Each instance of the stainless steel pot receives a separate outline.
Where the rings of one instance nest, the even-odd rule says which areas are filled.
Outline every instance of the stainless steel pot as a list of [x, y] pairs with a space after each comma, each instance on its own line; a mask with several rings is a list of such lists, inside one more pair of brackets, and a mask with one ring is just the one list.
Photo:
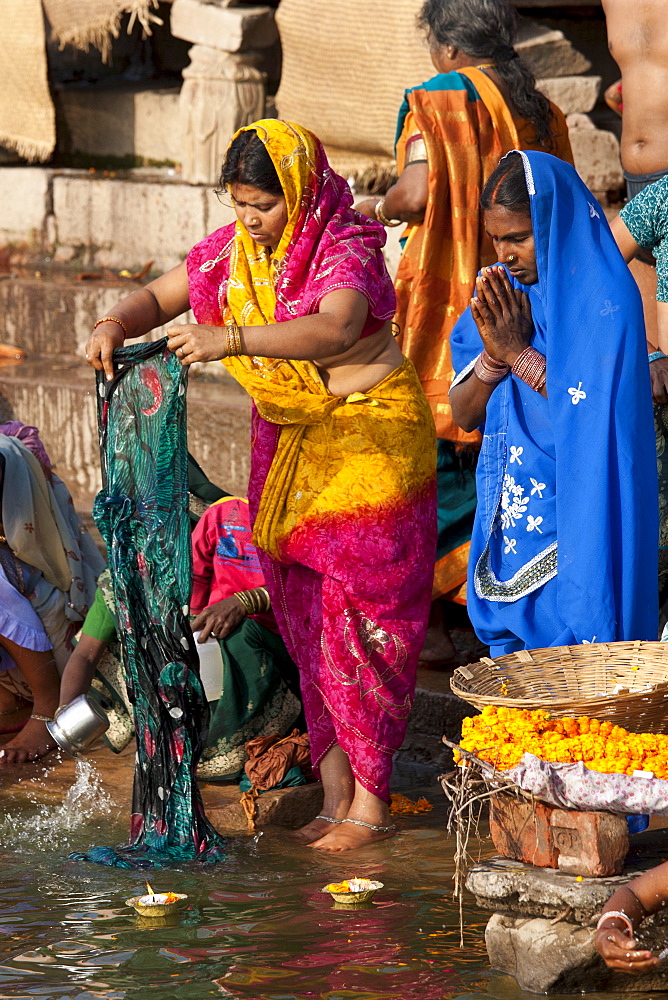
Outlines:
[[57, 712], [54, 719], [46, 723], [47, 729], [62, 749], [75, 757], [85, 750], [109, 728], [109, 721], [104, 711], [86, 695], [80, 695]]

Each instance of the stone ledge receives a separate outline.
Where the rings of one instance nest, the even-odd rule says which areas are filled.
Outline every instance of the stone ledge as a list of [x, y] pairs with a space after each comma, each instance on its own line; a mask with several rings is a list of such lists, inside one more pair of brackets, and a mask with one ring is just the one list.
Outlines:
[[470, 869], [466, 881], [466, 887], [476, 899], [476, 904], [484, 909], [520, 916], [531, 916], [553, 918], [572, 907], [571, 919], [583, 923], [590, 921], [616, 889], [639, 873], [633, 872], [605, 878], [584, 878], [580, 881], [574, 876], [551, 869], [539, 868], [519, 861], [498, 857], [477, 864]]
[[278, 40], [278, 31], [273, 8], [266, 6], [256, 6], [232, 7], [207, 0], [174, 0], [170, 20], [171, 33], [176, 37], [194, 43], [232, 52], [256, 48], [268, 48]]
[[[303, 826], [313, 820], [322, 808], [323, 798], [322, 784], [318, 782], [290, 788], [271, 790], [260, 795], [256, 802], [257, 809], [256, 824], [259, 828], [266, 826], [276, 826], [293, 829]], [[237, 786], [217, 786], [210, 784], [200, 786], [207, 816], [220, 833], [231, 832], [248, 832], [247, 820], [239, 800], [241, 794]]]
[[194, 186], [173, 179], [166, 184], [160, 174], [153, 180], [87, 177], [80, 175], [55, 175], [53, 182], [53, 197], [55, 260], [66, 262], [75, 259], [86, 266], [139, 268], [152, 259], [156, 270], [164, 271], [181, 263], [192, 247], [212, 231], [233, 220], [233, 208], [215, 203], [212, 190], [205, 186]]

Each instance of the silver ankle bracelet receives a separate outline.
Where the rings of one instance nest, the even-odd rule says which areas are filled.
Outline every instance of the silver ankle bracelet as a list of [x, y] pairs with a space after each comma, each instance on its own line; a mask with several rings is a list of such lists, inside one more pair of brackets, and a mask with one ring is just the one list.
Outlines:
[[332, 824], [340, 824], [345, 821], [324, 815], [320, 814], [315, 817], [315, 819], [320, 819]]
[[394, 824], [387, 826], [380, 826], [368, 823], [368, 822], [350, 818], [346, 818], [341, 822], [348, 822], [371, 830], [375, 832], [384, 833], [396, 830], [396, 825]]

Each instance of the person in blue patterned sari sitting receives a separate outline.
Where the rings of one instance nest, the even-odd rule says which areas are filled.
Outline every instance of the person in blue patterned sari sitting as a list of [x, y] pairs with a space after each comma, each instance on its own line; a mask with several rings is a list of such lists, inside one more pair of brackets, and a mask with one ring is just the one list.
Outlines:
[[472, 302], [453, 331], [451, 342], [456, 378], [449, 393], [454, 418], [464, 430], [483, 427], [483, 444], [477, 472], [478, 505], [473, 533], [468, 585], [469, 612], [479, 638], [490, 645], [492, 656], [525, 649], [581, 643], [658, 638], [658, 603], [656, 589], [658, 520], [656, 462], [651, 398], [641, 299], [598, 204], [571, 166], [543, 152], [513, 152], [504, 157], [486, 184], [481, 200], [486, 225], [500, 263], [479, 273]]

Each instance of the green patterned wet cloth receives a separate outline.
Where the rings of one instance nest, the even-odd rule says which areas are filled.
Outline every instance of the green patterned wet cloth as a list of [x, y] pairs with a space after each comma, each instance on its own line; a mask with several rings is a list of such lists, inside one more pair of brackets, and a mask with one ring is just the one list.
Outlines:
[[199, 664], [188, 620], [188, 605], [191, 583], [191, 557], [187, 494], [186, 395], [187, 373], [162, 341], [123, 348], [114, 352], [115, 378], [107, 383], [102, 372], [97, 377], [99, 422], [103, 486], [96, 499], [93, 516], [107, 546], [128, 695], [133, 708], [137, 747], [129, 846], [116, 850], [106, 847], [96, 848], [76, 857], [128, 868], [188, 859], [218, 860], [223, 858], [222, 841], [205, 816], [194, 773], [206, 742], [209, 713], [199, 675]]

